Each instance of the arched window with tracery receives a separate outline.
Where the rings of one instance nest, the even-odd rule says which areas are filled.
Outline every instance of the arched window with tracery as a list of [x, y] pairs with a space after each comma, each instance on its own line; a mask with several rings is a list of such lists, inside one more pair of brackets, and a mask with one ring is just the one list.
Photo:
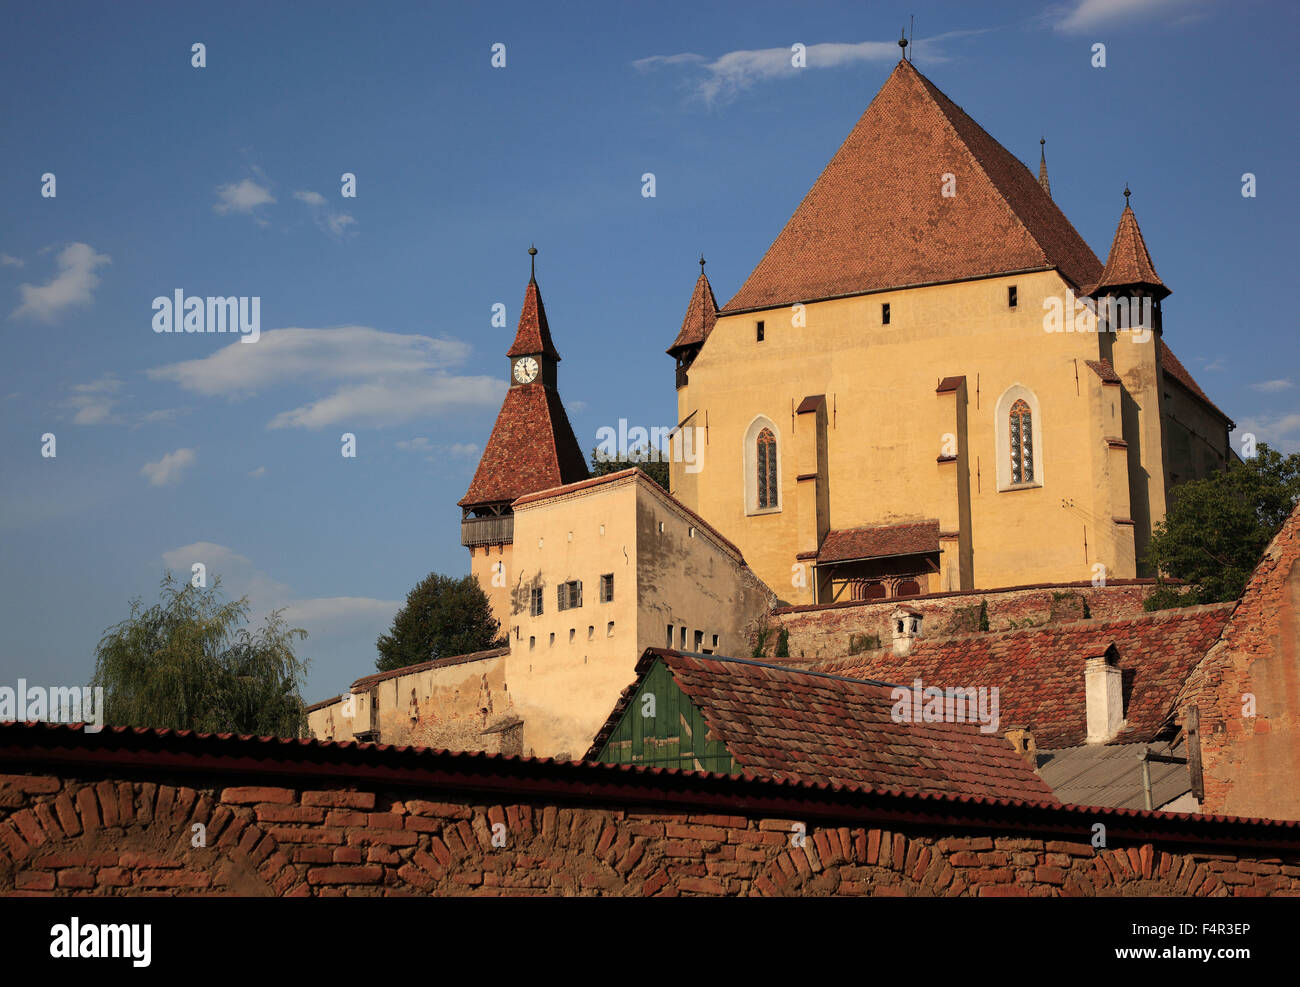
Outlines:
[[756, 440], [757, 496], [757, 505], [760, 510], [778, 507], [778, 482], [776, 441], [773, 431], [763, 427]]
[[1022, 399], [1017, 399], [1011, 407], [1009, 417], [1010, 441], [1010, 459], [1012, 483], [1032, 483], [1034, 478], [1032, 415], [1029, 405]]

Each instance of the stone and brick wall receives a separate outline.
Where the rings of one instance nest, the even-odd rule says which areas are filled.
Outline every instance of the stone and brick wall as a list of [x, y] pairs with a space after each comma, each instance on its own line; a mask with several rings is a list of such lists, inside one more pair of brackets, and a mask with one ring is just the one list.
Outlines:
[[[32, 727], [0, 727], [0, 772], [0, 807], [0, 893], [55, 895], [731, 895], [900, 895], [979, 896], [1300, 894], [1300, 828], [1291, 825], [1009, 803], [974, 804], [873, 793], [837, 792], [746, 779], [488, 756], [251, 739], [126, 737], [135, 749], [95, 750], [96, 740], [59, 728], [88, 754], [70, 758], [67, 749], [31, 750]], [[1088, 843], [1094, 821], [1108, 826], [1108, 849], [1096, 851]], [[797, 824], [806, 826], [806, 839], [796, 847]], [[15, 762], [25, 746], [30, 768]], [[124, 739], [105, 733], [108, 746]]]
[[996, 631], [1083, 619], [1085, 600], [1091, 619], [1110, 620], [1142, 614], [1144, 600], [1156, 586], [1153, 579], [1112, 581], [1100, 588], [1085, 582], [960, 593], [931, 594], [919, 597], [776, 609], [769, 619], [765, 655], [772, 656], [781, 629], [788, 631], [790, 657], [814, 659], [847, 655], [873, 646], [870, 639], [876, 638], [881, 646], [888, 646], [891, 640], [889, 616], [902, 603], [924, 614], [923, 632], [926, 637], [941, 637], [976, 632], [981, 601], [987, 601], [990, 631]]

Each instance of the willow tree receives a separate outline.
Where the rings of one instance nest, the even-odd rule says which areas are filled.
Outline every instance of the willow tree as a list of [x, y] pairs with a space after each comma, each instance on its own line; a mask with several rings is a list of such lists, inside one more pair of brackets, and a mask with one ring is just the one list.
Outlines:
[[130, 603], [130, 617], [108, 630], [97, 646], [93, 685], [104, 687], [105, 721], [107, 725], [179, 729], [290, 737], [303, 735], [306, 717], [300, 691], [308, 663], [294, 655], [294, 640], [307, 637], [303, 628], [288, 628], [279, 611], [272, 612], [255, 632], [248, 627], [248, 599], [223, 600], [218, 577], [209, 588], [179, 582], [168, 571], [161, 582], [161, 602], [146, 608], [138, 597]]

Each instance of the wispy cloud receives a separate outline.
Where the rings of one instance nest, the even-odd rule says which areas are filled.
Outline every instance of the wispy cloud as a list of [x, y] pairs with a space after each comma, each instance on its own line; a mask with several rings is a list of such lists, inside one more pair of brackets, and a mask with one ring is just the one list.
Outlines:
[[[691, 52], [651, 56], [634, 61], [632, 66], [641, 71], [671, 69], [686, 73], [686, 86], [692, 95], [709, 105], [727, 102], [760, 82], [792, 77], [801, 71], [841, 67], [864, 62], [892, 62], [899, 58], [898, 41], [892, 40], [849, 43], [828, 42], [804, 45], [805, 69], [795, 67], [793, 45], [765, 49], [732, 51], [718, 56], [708, 56]], [[950, 32], [915, 43], [924, 47], [927, 61], [937, 62], [946, 60], [937, 45], [941, 40], [975, 32]]]
[[1072, 3], [1054, 8], [1048, 13], [1058, 31], [1075, 33], [1103, 28], [1117, 27], [1144, 19], [1159, 16], [1171, 23], [1179, 23], [1203, 17], [1214, 0], [1076, 0]]
[[351, 214], [344, 212], [336, 212], [328, 208], [328, 200], [320, 193], [309, 190], [299, 190], [294, 192], [294, 197], [305, 203], [311, 208], [314, 220], [317, 226], [339, 239], [345, 238], [349, 233], [348, 227], [353, 225], [357, 222]]
[[267, 471], [264, 465], [248, 471], [247, 476], [258, 478], [265, 475]]
[[277, 202], [272, 195], [268, 186], [262, 185], [251, 179], [246, 178], [239, 181], [220, 185], [216, 189], [218, 200], [213, 206], [213, 211], [220, 215], [238, 213], [257, 217], [256, 210], [261, 206]]
[[150, 378], [171, 381], [189, 390], [209, 396], [244, 397], [273, 386], [296, 381], [335, 384], [333, 393], [276, 415], [267, 427], [318, 427], [335, 424], [394, 425], [465, 407], [498, 403], [505, 384], [495, 377], [459, 376], [450, 372], [468, 359], [470, 346], [457, 340], [386, 332], [355, 326], [333, 329], [284, 328], [264, 332], [256, 345], [244, 346], [237, 341], [206, 357], [147, 370]]
[[0, 253], [0, 266], [9, 266], [21, 268], [25, 266], [25, 260], [5, 253]]
[[152, 486], [165, 486], [177, 483], [185, 471], [197, 461], [195, 449], [183, 448], [163, 456], [160, 460], [146, 464], [141, 470], [142, 475], [146, 476]]
[[1295, 386], [1289, 379], [1275, 379], [1254, 383], [1249, 385], [1253, 390], [1263, 393], [1274, 393], [1289, 389]]
[[121, 382], [112, 374], [106, 374], [96, 381], [86, 384], [72, 385], [72, 394], [63, 404], [74, 412], [72, 422], [78, 425], [93, 425], [119, 423], [120, 419], [115, 410], [118, 392], [121, 388]]
[[11, 317], [27, 316], [47, 323], [52, 322], [67, 309], [76, 306], [87, 306], [91, 303], [93, 292], [100, 280], [94, 269], [112, 261], [109, 256], [98, 253], [86, 243], [70, 243], [60, 253], [57, 260], [59, 273], [43, 285], [23, 284], [18, 287], [22, 302], [12, 313]]

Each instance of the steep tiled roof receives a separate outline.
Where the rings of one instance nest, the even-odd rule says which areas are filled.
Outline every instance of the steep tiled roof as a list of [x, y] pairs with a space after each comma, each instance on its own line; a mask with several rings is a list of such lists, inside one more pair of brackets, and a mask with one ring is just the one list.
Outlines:
[[1085, 659], [1102, 654], [1114, 642], [1124, 677], [1127, 728], [1118, 735], [1121, 742], [1152, 740], [1160, 730], [1185, 679], [1218, 638], [1235, 602], [1159, 612], [1108, 622], [1090, 620], [1001, 633], [981, 633], [938, 639], [916, 639], [909, 655], [899, 658], [889, 648], [855, 656], [807, 663], [808, 668], [846, 676], [909, 683], [919, 677], [927, 687], [998, 687], [1002, 723], [1022, 725], [1033, 731], [1039, 748], [1068, 747], [1086, 742]]
[[918, 522], [835, 530], [828, 532], [817, 555], [818, 564], [922, 553], [937, 552], [939, 548], [939, 523], [936, 519]]
[[[1054, 801], [1049, 788], [999, 732], [981, 733], [978, 724], [895, 722], [890, 685], [813, 673], [744, 660], [687, 655], [675, 651], [649, 649], [638, 664], [638, 676], [647, 674], [655, 661], [664, 661], [677, 684], [702, 713], [712, 738], [721, 741], [746, 773], [769, 779], [833, 784], [873, 790]], [[597, 757], [599, 740], [587, 757]], [[608, 737], [612, 723], [600, 735]]]
[[1165, 288], [1155, 270], [1133, 211], [1126, 202], [1117, 228], [1103, 273], [1095, 290], [1133, 285], [1148, 285]]
[[457, 503], [461, 506], [512, 501], [525, 494], [588, 478], [586, 461], [557, 393], [539, 381], [509, 388], [467, 494]]
[[539, 289], [534, 279], [527, 284], [525, 299], [521, 312], [516, 337], [513, 344], [507, 353], [507, 357], [513, 357], [541, 353], [555, 361], [561, 359], [552, 341]]
[[681, 348], [703, 342], [708, 336], [717, 320], [718, 306], [710, 283], [702, 270], [690, 299], [681, 329], [673, 343], [666, 352], [673, 356]]
[[[740, 291], [727, 304], [723, 314], [918, 284], [952, 281], [997, 274], [1056, 268], [1077, 287], [1097, 282], [1103, 265], [1026, 166], [991, 137], [909, 63], [901, 60]], [[941, 185], [946, 172], [955, 176], [957, 195], [944, 197]]]
[[1160, 348], [1161, 367], [1164, 373], [1175, 380], [1192, 394], [1206, 404], [1209, 409], [1224, 419], [1229, 425], [1233, 424], [1231, 419], [1211, 401], [1182, 363], [1178, 359], [1165, 342], [1161, 338], [1157, 343]]

